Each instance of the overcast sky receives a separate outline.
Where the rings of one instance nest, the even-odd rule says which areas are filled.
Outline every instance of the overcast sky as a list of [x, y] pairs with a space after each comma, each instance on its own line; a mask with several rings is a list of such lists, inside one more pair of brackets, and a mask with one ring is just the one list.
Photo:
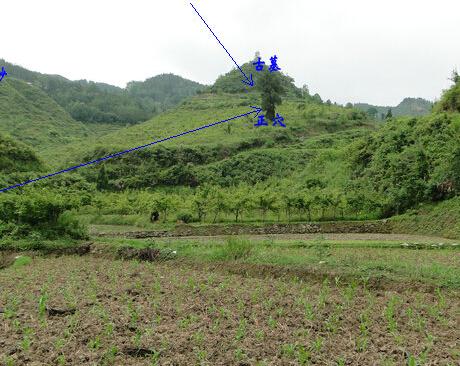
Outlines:
[[[422, 97], [433, 100], [449, 85], [448, 78], [453, 68], [460, 66], [460, 0], [384, 0], [316, 0], [191, 0], [195, 6], [239, 64], [251, 60], [257, 50], [267, 62], [276, 53], [281, 70], [293, 77], [298, 87], [307, 84], [311, 92], [340, 103], [353, 102], [366, 102], [383, 105], [397, 105], [405, 96]], [[39, 0], [14, 0], [1, 5], [0, 34], [0, 57], [33, 70], [45, 73], [59, 74], [70, 79], [85, 79], [104, 82], [124, 87], [128, 81], [145, 79], [158, 74], [171, 72], [202, 83], [212, 84], [219, 75], [230, 71], [233, 63], [198, 17], [188, 1], [178, 0]]]

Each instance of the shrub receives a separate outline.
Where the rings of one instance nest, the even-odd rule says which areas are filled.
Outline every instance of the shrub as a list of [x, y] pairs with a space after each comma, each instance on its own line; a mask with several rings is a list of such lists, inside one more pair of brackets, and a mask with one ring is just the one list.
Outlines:
[[68, 211], [60, 215], [58, 219], [57, 226], [57, 231], [62, 234], [68, 236], [73, 239], [88, 239], [88, 229], [86, 225], [76, 218], [72, 212]]
[[253, 246], [252, 242], [246, 239], [238, 238], [229, 238], [224, 245], [219, 248], [217, 255], [216, 254], [217, 259], [226, 260], [232, 260], [247, 259], [251, 254], [253, 250]]
[[193, 215], [187, 212], [180, 212], [177, 216], [177, 220], [185, 223], [189, 223], [194, 221]]

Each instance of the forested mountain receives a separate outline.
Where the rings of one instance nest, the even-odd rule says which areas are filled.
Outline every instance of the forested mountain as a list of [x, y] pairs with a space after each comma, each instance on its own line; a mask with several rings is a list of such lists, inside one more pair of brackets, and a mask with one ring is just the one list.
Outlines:
[[433, 103], [422, 98], [406, 98], [396, 106], [393, 107], [389, 106], [377, 106], [365, 103], [360, 103], [354, 104], [354, 107], [359, 109], [367, 113], [374, 118], [378, 119], [383, 120], [387, 114], [390, 109], [392, 114], [392, 115], [396, 117], [401, 116], [421, 116], [426, 115], [430, 113], [433, 106]]
[[21, 141], [26, 143], [34, 147], [38, 150], [43, 150], [49, 147], [54, 147], [71, 142], [76, 138], [82, 138], [88, 135], [90, 131], [83, 123], [73, 120], [65, 110], [39, 88], [17, 79], [7, 77], [1, 82], [0, 89], [0, 131], [7, 133]]
[[134, 81], [128, 83], [126, 89], [129, 95], [133, 97], [137, 100], [144, 106], [156, 110], [162, 111], [176, 105], [187, 97], [191, 96], [204, 89], [204, 86], [196, 82], [194, 82], [173, 74], [161, 74], [146, 80], [142, 82]]
[[44, 91], [71, 115], [77, 121], [86, 122], [123, 124], [144, 121], [153, 116], [180, 102], [183, 98], [193, 94], [204, 87], [200, 84], [172, 75], [161, 75], [143, 82], [130, 82], [129, 90], [106, 84], [83, 80], [71, 81], [61, 76], [44, 74], [28, 70], [0, 59], [1, 64], [7, 69], [8, 77], [22, 80], [28, 82]]

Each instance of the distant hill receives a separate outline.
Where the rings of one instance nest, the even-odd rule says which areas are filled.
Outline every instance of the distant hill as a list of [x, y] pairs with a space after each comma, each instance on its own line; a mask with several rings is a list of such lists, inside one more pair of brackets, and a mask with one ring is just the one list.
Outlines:
[[0, 83], [0, 131], [9, 134], [15, 138], [32, 146], [37, 148], [38, 151], [54, 146], [55, 147], [72, 141], [76, 138], [82, 138], [90, 133], [89, 129], [82, 123], [72, 119], [67, 112], [45, 93], [40, 89], [23, 81], [7, 77]]
[[5, 66], [10, 79], [14, 78], [28, 82], [44, 91], [71, 115], [76, 121], [117, 124], [136, 123], [146, 120], [178, 103], [186, 97], [195, 93], [205, 87], [201, 84], [173, 75], [161, 75], [143, 82], [129, 82], [129, 90], [106, 84], [84, 80], [72, 81], [58, 75], [49, 75], [31, 71], [0, 59], [1, 64]]
[[354, 107], [363, 111], [367, 113], [372, 113], [371, 111], [374, 107], [377, 112], [374, 116], [378, 119], [383, 119], [381, 114], [386, 115], [389, 109], [391, 109], [393, 116], [397, 117], [400, 116], [421, 116], [429, 114], [432, 111], [433, 103], [429, 101], [422, 98], [406, 98], [396, 106], [393, 107], [389, 106], [377, 106], [365, 103], [360, 103], [354, 104]]
[[196, 82], [188, 80], [173, 74], [161, 74], [141, 82], [137, 81], [128, 82], [126, 89], [127, 93], [138, 101], [144, 106], [160, 110], [165, 110], [178, 104], [187, 97], [191, 96], [204, 89], [204, 86]]

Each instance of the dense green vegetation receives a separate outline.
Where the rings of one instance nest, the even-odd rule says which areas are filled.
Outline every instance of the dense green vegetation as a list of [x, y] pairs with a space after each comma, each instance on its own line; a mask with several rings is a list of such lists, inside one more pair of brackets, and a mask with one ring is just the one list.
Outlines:
[[83, 138], [92, 132], [83, 124], [72, 119], [65, 110], [60, 107], [57, 103], [38, 88], [19, 80], [7, 77], [2, 81], [0, 89], [0, 132], [7, 133], [23, 142], [42, 150], [47, 147], [55, 147], [59, 145], [68, 143], [77, 138]]
[[144, 82], [130, 82], [125, 90], [111, 85], [84, 80], [72, 81], [57, 75], [49, 75], [31, 71], [0, 59], [8, 71], [9, 78], [19, 79], [27, 82], [37, 87], [43, 91], [65, 109], [71, 117], [78, 121], [85, 122], [119, 124], [135, 123], [146, 120], [156, 114], [178, 103], [186, 97], [194, 94], [204, 87], [195, 82], [170, 74], [159, 75]]
[[[385, 123], [378, 123], [364, 112], [348, 106], [344, 108], [310, 95], [307, 88], [296, 89], [292, 79], [280, 73], [275, 73], [279, 83], [286, 92], [281, 103], [277, 102], [276, 111], [284, 117], [288, 128], [254, 126], [256, 119], [249, 116], [142, 150], [44, 182], [40, 182], [20, 193], [23, 201], [30, 197], [32, 207], [59, 207], [57, 215], [53, 213], [46, 217], [37, 212], [40, 222], [29, 222], [20, 215], [22, 206], [15, 206], [6, 198], [4, 209], [13, 211], [3, 218], [5, 225], [30, 225], [24, 232], [41, 231], [45, 225], [56, 227], [60, 215], [78, 216], [88, 223], [151, 225], [150, 219], [156, 211], [162, 223], [187, 222], [232, 222], [329, 220], [386, 218], [429, 203], [451, 199], [460, 192], [460, 116], [456, 111], [458, 82], [445, 93], [432, 114], [422, 117], [388, 118]], [[97, 139], [89, 138], [84, 145], [79, 141], [63, 145], [53, 151], [55, 156], [46, 168], [24, 146], [22, 177], [6, 173], [3, 181], [8, 185], [35, 176], [34, 171], [65, 167], [100, 157], [247, 112], [250, 105], [261, 105], [264, 97], [259, 86], [246, 93], [241, 92], [240, 72], [234, 70], [217, 80], [214, 86], [184, 101], [180, 105], [145, 122], [115, 130]], [[129, 88], [140, 98], [156, 98], [147, 85], [132, 83]], [[40, 95], [44, 95], [38, 89], [16, 80], [9, 80], [2, 89], [5, 94], [14, 85], [31, 88]], [[269, 72], [255, 73], [256, 83], [264, 84], [263, 77]], [[6, 153], [5, 169], [11, 169], [13, 159]], [[57, 194], [41, 194], [47, 189]], [[62, 208], [56, 199], [66, 203]], [[15, 158], [19, 167], [22, 158]], [[44, 237], [54, 236], [45, 232]]]
[[178, 104], [183, 100], [190, 96], [191, 96], [204, 89], [204, 86], [200, 84], [172, 74], [163, 74], [148, 79], [142, 82], [134, 81], [128, 83], [126, 89], [127, 93], [138, 101], [145, 109], [160, 112], [165, 110]]
[[405, 118], [389, 121], [377, 132], [371, 136], [356, 143], [353, 150], [352, 160], [354, 184], [360, 188], [374, 191], [381, 197], [384, 216], [400, 213], [422, 202], [437, 201], [447, 199], [456, 195], [460, 192], [460, 115], [434, 114], [420, 119], [410, 118]]
[[15, 171], [18, 172], [39, 171], [43, 169], [42, 163], [31, 148], [26, 145], [0, 133], [0, 149], [1, 153], [0, 158], [0, 171], [2, 175]]

